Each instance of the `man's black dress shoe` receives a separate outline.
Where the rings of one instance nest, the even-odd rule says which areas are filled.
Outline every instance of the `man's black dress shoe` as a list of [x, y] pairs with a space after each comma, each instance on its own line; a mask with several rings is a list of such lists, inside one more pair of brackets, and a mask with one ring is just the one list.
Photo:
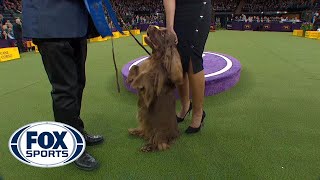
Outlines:
[[86, 144], [87, 146], [91, 146], [101, 144], [104, 140], [104, 138], [100, 135], [90, 135], [86, 132], [84, 132], [86, 131], [82, 132], [83, 137], [85, 138]]
[[97, 169], [99, 167], [99, 163], [89, 154], [86, 152], [85, 152], [75, 161], [74, 162], [74, 163], [78, 168], [83, 170], [90, 171]]

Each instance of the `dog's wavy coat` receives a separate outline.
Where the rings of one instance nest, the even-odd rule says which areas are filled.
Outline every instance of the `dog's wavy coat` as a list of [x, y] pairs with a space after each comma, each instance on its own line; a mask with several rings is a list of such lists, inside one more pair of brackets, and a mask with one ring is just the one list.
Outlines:
[[181, 62], [179, 54], [176, 48], [175, 39], [174, 35], [165, 29], [159, 29], [153, 26], [150, 26], [147, 31], [148, 37], [145, 38], [146, 43], [152, 48], [152, 55], [139, 66], [133, 66], [130, 70], [127, 80], [131, 87], [137, 90], [139, 95], [138, 106], [138, 113], [139, 127], [135, 129], [129, 129], [130, 134], [141, 137], [148, 141], [148, 142], [141, 150], [145, 152], [168, 149], [173, 140], [177, 138], [179, 134], [176, 117], [175, 104], [175, 98], [174, 91], [177, 85], [183, 83], [183, 75]]

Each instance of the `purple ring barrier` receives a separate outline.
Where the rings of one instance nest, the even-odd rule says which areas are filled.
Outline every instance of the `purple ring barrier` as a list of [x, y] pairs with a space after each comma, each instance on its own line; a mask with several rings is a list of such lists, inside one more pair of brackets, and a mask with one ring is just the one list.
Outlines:
[[[211, 52], [205, 52], [203, 55], [204, 62], [205, 82], [205, 96], [212, 96], [219, 93], [223, 92], [233, 87], [238, 83], [240, 79], [241, 71], [242, 67], [239, 61], [233, 57], [224, 54]], [[122, 74], [125, 87], [131, 92], [136, 93], [136, 90], [132, 89], [126, 82], [129, 73], [129, 69], [134, 65], [139, 65], [143, 61], [148, 58], [148, 56], [144, 56], [131, 61], [122, 68]]]
[[242, 31], [246, 30], [261, 31], [267, 31], [286, 32], [292, 32], [293, 30], [300, 29], [302, 22], [295, 23], [287, 22], [280, 23], [276, 22], [269, 22], [271, 23], [263, 22], [232, 22], [232, 30], [238, 30]]
[[12, 40], [8, 39], [9, 40], [2, 40], [4, 39], [0, 40], [0, 48], [13, 47], [14, 47], [14, 45], [16, 42], [16, 40]]
[[[15, 45], [17, 42], [17, 40], [13, 39], [12, 40], [10, 39], [4, 40], [6, 39], [1, 39], [0, 42], [0, 48], [15, 47]], [[23, 42], [27, 41], [31, 41], [31, 39], [25, 38], [23, 38]]]

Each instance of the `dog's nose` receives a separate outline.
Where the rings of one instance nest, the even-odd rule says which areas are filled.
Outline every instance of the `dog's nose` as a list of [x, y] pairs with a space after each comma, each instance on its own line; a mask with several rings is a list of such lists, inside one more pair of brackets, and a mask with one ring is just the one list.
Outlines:
[[150, 25], [147, 29], [147, 33], [148, 32], [151, 30], [151, 26]]

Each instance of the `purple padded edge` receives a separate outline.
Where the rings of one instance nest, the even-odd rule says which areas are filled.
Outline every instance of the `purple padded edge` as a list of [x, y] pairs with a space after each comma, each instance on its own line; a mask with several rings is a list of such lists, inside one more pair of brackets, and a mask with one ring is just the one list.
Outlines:
[[[230, 69], [222, 74], [206, 78], [205, 83], [205, 96], [212, 96], [225, 91], [233, 87], [239, 82], [241, 73], [241, 65], [239, 61], [233, 57], [232, 56], [220, 53], [215, 53], [226, 57], [230, 59], [233, 65]], [[206, 59], [206, 57], [204, 57], [204, 64], [205, 74], [207, 74], [211, 71], [212, 72], [216, 72], [222, 69], [226, 65], [226, 61], [224, 60], [220, 57], [214, 55], [210, 55], [212, 59]], [[134, 93], [137, 93], [137, 91], [131, 88], [126, 82], [127, 77], [129, 73], [129, 68], [132, 64], [138, 60], [149, 56], [144, 56], [142, 57], [141, 57], [131, 61], [125, 65], [122, 69], [122, 73], [123, 79], [124, 84], [127, 89], [128, 90]], [[211, 60], [216, 62], [212, 62], [214, 63], [208, 62]], [[207, 53], [214, 53], [212, 52], [204, 52]]]

